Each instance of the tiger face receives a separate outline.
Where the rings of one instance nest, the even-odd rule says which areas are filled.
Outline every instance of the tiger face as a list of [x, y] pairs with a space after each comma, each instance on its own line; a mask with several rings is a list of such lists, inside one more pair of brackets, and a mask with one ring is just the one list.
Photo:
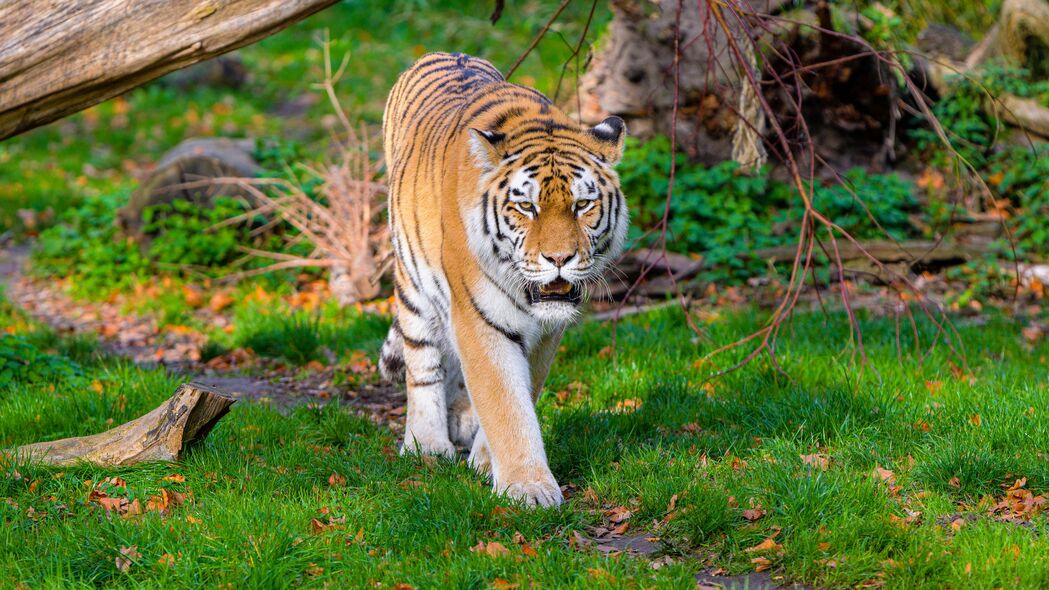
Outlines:
[[498, 268], [537, 318], [548, 323], [563, 323], [573, 319], [589, 287], [601, 280], [603, 270], [621, 252], [628, 224], [628, 213], [614, 166], [621, 158], [626, 127], [619, 117], [611, 117], [595, 127], [583, 128], [562, 124], [537, 127], [526, 122], [508, 133], [471, 130], [471, 150], [482, 169], [480, 210], [474, 216], [480, 231], [471, 231], [472, 248], [493, 268]]

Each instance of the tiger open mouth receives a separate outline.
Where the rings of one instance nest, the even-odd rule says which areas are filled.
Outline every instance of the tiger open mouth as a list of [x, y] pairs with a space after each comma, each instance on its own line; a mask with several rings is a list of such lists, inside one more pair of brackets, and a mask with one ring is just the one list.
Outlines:
[[533, 285], [528, 288], [527, 292], [530, 304], [534, 304], [544, 302], [567, 302], [574, 305], [579, 303], [581, 299], [581, 289], [577, 286], [567, 281], [562, 278], [558, 278], [551, 282], [544, 285]]

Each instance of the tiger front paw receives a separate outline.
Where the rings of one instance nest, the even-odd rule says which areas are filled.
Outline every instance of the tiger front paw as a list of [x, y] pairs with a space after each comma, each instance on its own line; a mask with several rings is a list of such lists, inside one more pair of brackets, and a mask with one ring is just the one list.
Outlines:
[[[521, 501], [528, 507], [540, 507], [547, 508], [560, 506], [564, 500], [560, 487], [551, 474], [549, 477], [528, 481], [513, 482], [505, 486], [502, 491], [505, 495]], [[500, 489], [497, 484], [496, 489]]]
[[446, 435], [443, 438], [439, 436], [419, 436], [410, 431], [405, 433], [405, 439], [400, 451], [400, 455], [418, 454], [440, 456], [446, 457], [452, 459], [456, 458], [456, 449]]

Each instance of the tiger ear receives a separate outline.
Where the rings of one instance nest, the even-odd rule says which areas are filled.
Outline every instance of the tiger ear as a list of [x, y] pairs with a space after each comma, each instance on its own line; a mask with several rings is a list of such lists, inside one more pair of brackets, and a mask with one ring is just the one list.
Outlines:
[[505, 133], [470, 128], [470, 151], [479, 167], [486, 172], [492, 169], [502, 160], [502, 147], [506, 137]]
[[622, 118], [615, 116], [610, 116], [600, 123], [588, 129], [588, 133], [597, 140], [600, 147], [599, 155], [612, 165], [618, 163], [622, 157], [626, 133], [626, 125]]

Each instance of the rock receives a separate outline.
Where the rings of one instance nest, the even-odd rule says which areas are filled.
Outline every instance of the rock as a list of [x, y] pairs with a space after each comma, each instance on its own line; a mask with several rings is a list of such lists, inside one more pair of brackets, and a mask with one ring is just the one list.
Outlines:
[[160, 160], [152, 173], [144, 180], [131, 196], [127, 205], [117, 212], [117, 222], [127, 232], [136, 237], [142, 237], [143, 213], [147, 207], [170, 203], [179, 199], [194, 201], [204, 207], [209, 207], [216, 196], [238, 196], [250, 198], [248, 192], [236, 185], [222, 184], [193, 188], [184, 188], [179, 186], [208, 179], [227, 177], [256, 177], [262, 170], [253, 157], [255, 142], [251, 139], [207, 138], [195, 138], [184, 141], [171, 150]]
[[956, 28], [943, 24], [934, 23], [929, 25], [919, 33], [916, 44], [918, 49], [924, 53], [935, 56], [942, 56], [958, 62], [964, 61], [974, 46], [975, 42], [971, 37]]
[[248, 71], [239, 56], [235, 53], [222, 55], [217, 57], [171, 73], [158, 80], [159, 84], [180, 90], [186, 90], [198, 87], [225, 88], [234, 89], [242, 87], [248, 80]]

